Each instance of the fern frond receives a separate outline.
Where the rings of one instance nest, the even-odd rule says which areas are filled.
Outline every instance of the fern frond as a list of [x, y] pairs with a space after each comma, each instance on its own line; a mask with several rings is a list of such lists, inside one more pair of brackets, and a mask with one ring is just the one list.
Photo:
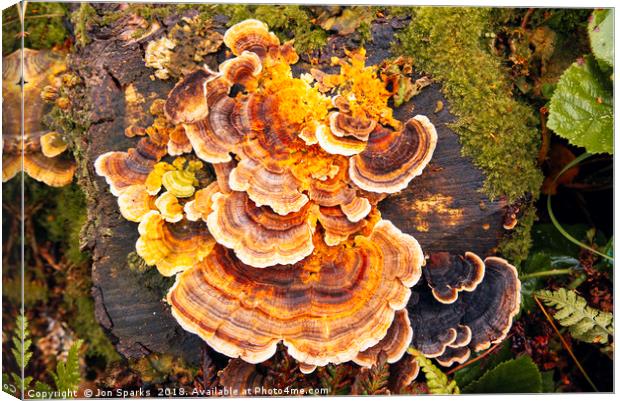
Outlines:
[[12, 353], [20, 369], [23, 370], [28, 364], [33, 354], [30, 350], [32, 343], [28, 327], [28, 322], [22, 313], [17, 317], [16, 326], [14, 332]]
[[69, 350], [66, 362], [59, 361], [56, 368], [56, 373], [52, 373], [52, 376], [56, 385], [56, 390], [71, 392], [77, 391], [79, 384], [81, 380], [79, 360], [79, 351], [82, 346], [83, 342], [82, 340], [76, 340]]
[[590, 343], [598, 343], [605, 344], [609, 341], [609, 336], [613, 336], [613, 315], [588, 306], [586, 300], [572, 291], [561, 288], [556, 291], [542, 290], [536, 293], [536, 296], [542, 300], [549, 306], [556, 308], [557, 312], [552, 316], [563, 326], [568, 327], [570, 333], [572, 337], [578, 340]]
[[415, 358], [424, 374], [426, 379], [426, 383], [431, 394], [460, 394], [460, 390], [455, 380], [449, 380], [447, 376], [436, 366], [428, 359], [418, 351], [412, 348], [407, 351]]

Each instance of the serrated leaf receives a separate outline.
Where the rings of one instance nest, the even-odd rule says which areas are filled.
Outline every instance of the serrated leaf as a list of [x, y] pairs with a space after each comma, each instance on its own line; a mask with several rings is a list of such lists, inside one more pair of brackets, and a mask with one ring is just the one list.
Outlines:
[[553, 316], [559, 324], [568, 328], [572, 337], [578, 340], [591, 343], [600, 343], [604, 344], [608, 342], [609, 336], [613, 336], [613, 315], [588, 306], [586, 300], [574, 292], [561, 288], [556, 291], [542, 290], [535, 295], [542, 300], [549, 306], [556, 308], [557, 312]]
[[537, 393], [542, 392], [542, 379], [540, 371], [529, 356], [522, 356], [522, 357], [501, 363], [491, 370], [487, 371], [481, 378], [465, 387], [462, 392], [466, 393]]
[[556, 134], [566, 139], [573, 145], [583, 147], [590, 153], [606, 153], [613, 154], [613, 99], [611, 81], [602, 75], [596, 63], [592, 57], [588, 57], [582, 62], [577, 62], [571, 65], [561, 76], [550, 102], [550, 109], [548, 125]]
[[603, 61], [613, 68], [614, 62], [614, 39], [613, 35], [614, 29], [614, 25], [613, 20], [614, 18], [612, 9], [600, 9], [593, 12], [588, 26], [591, 48], [596, 58]]

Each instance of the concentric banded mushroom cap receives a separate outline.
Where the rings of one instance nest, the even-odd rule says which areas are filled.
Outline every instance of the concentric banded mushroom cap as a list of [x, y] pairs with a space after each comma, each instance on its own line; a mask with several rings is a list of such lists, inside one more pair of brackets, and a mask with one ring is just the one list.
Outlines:
[[[472, 338], [469, 345], [472, 350], [477, 352], [485, 349], [503, 340], [510, 329], [513, 317], [518, 313], [520, 307], [521, 285], [516, 268], [500, 257], [487, 257], [485, 261], [485, 278], [475, 291], [471, 293], [466, 293], [464, 302], [474, 307], [468, 307], [462, 320], [463, 324], [471, 328], [472, 332]], [[485, 308], [480, 306], [489, 305]]]
[[40, 153], [24, 154], [23, 163], [24, 171], [31, 177], [48, 185], [54, 187], [59, 187], [67, 185], [72, 181], [74, 173], [76, 169], [76, 165], [74, 161], [60, 158], [59, 157], [49, 158]]
[[366, 230], [371, 229], [380, 217], [377, 211], [372, 218], [366, 219], [362, 219], [356, 222], [351, 222], [343, 212], [340, 207], [323, 207], [315, 206], [313, 210], [316, 214], [319, 222], [325, 231], [324, 236], [325, 243], [329, 246], [335, 246], [345, 241], [352, 235], [358, 233], [362, 234], [362, 230]]
[[136, 244], [136, 249], [139, 256], [143, 258], [147, 265], [155, 265], [160, 273], [165, 276], [171, 276], [190, 267], [208, 255], [211, 251], [215, 243], [204, 224], [184, 221], [175, 224], [166, 222], [160, 213], [156, 211], [152, 211], [144, 215], [138, 229], [140, 236]]
[[356, 196], [349, 202], [344, 203], [340, 206], [343, 212], [351, 222], [357, 222], [365, 218], [371, 211], [372, 207], [368, 199]]
[[343, 157], [334, 158], [334, 165], [339, 168], [334, 175], [323, 180], [314, 179], [309, 183], [308, 195], [310, 199], [319, 205], [329, 207], [347, 204], [353, 201], [356, 196], [356, 191], [349, 184], [350, 182], [347, 171], [348, 163], [347, 159]]
[[194, 195], [194, 199], [188, 202], [184, 206], [184, 211], [188, 220], [193, 221], [203, 220], [206, 223], [208, 215], [212, 212], [212, 196], [216, 193], [220, 193], [221, 189], [218, 182], [213, 182], [205, 188], [197, 190]]
[[377, 124], [376, 120], [358, 118], [339, 112], [334, 112], [329, 114], [330, 129], [333, 134], [339, 137], [351, 136], [362, 141], [366, 141], [371, 133], [375, 128]]
[[208, 227], [217, 242], [233, 250], [242, 262], [255, 267], [266, 267], [281, 264], [289, 264], [296, 263], [312, 253], [314, 248], [312, 239], [314, 228], [309, 216], [309, 204], [297, 212], [293, 212], [283, 216], [275, 213], [267, 206], [258, 207], [245, 193], [233, 191], [229, 194], [216, 193], [212, 198], [212, 207], [213, 211], [207, 218]]
[[227, 30], [224, 35], [224, 43], [230, 49], [234, 55], [239, 56], [245, 51], [253, 52], [262, 58], [267, 55], [271, 47], [276, 47], [280, 45], [280, 41], [273, 33], [269, 31], [268, 26], [264, 23], [258, 20], [252, 19], [248, 19], [234, 25]]
[[259, 206], [267, 205], [274, 210], [277, 214], [285, 215], [291, 212], [298, 212], [308, 201], [308, 197], [299, 191], [300, 184], [294, 176], [289, 172], [275, 173], [268, 170], [259, 163], [251, 159], [242, 159], [232, 171], [229, 178], [229, 184], [232, 190], [246, 192], [250, 198]]
[[183, 126], [178, 126], [171, 132], [167, 146], [167, 153], [172, 156], [176, 156], [192, 152], [193, 148], [184, 130]]
[[160, 195], [154, 202], [155, 205], [159, 211], [164, 220], [170, 223], [174, 223], [178, 222], [182, 220], [184, 216], [184, 208], [179, 202], [176, 196], [172, 193], [167, 191]]
[[[224, 61], [219, 67], [220, 74], [232, 84], [239, 84], [244, 85], [246, 89], [250, 89], [254, 87], [255, 83], [253, 83], [262, 70], [262, 66], [261, 61], [257, 54], [249, 51], [244, 51], [237, 57]], [[246, 88], [250, 85], [250, 88]]]
[[450, 347], [446, 348], [445, 352], [441, 355], [435, 358], [436, 360], [441, 366], [448, 367], [452, 366], [455, 363], [461, 364], [467, 361], [471, 355], [471, 351], [469, 347], [465, 346], [456, 348]]
[[[16, 51], [3, 58], [2, 85], [3, 97], [2, 112], [3, 182], [13, 178], [22, 168], [22, 153], [23, 155], [23, 169], [29, 176], [50, 186], [59, 187], [69, 184], [72, 180], [76, 167], [75, 162], [60, 155], [66, 150], [67, 145], [58, 133], [49, 133], [42, 124], [44, 115], [49, 107], [42, 99], [41, 94], [46, 86], [57, 88], [59, 84], [59, 77], [66, 69], [64, 58], [60, 53], [44, 50], [34, 50], [25, 48]], [[24, 102], [25, 112], [22, 116], [22, 99]], [[24, 87], [20, 84], [23, 73]], [[22, 133], [22, 118], [23, 116], [23, 138]]]
[[114, 151], [103, 154], [98, 157], [95, 162], [95, 170], [98, 175], [105, 177], [106, 181], [110, 186], [110, 190], [114, 196], [119, 196], [122, 190], [132, 185], [140, 184], [144, 184], [148, 176], [155, 166], [155, 160], [147, 158], [140, 154], [135, 148], [131, 148], [126, 152]]
[[465, 359], [466, 351], [460, 348], [466, 348], [475, 352], [481, 351], [503, 340], [511, 327], [513, 317], [517, 314], [520, 304], [520, 282], [515, 268], [503, 259], [495, 257], [488, 257], [484, 260], [485, 268], [484, 278], [472, 292], [462, 292], [453, 303], [445, 304], [438, 302], [428, 288], [421, 287], [416, 290], [408, 307], [413, 333], [412, 346], [428, 357], [439, 357], [445, 354], [439, 361], [443, 364], [448, 364]]
[[155, 210], [155, 197], [148, 194], [145, 184], [135, 184], [127, 187], [121, 192], [117, 199], [121, 215], [126, 219], [133, 222], [140, 222], [145, 215], [152, 210]]
[[465, 305], [461, 302], [456, 302], [448, 306], [440, 303], [433, 297], [430, 291], [424, 290], [413, 292], [411, 301], [408, 307], [409, 315], [413, 331], [412, 342], [413, 347], [428, 357], [436, 357], [442, 355], [445, 351], [448, 345], [454, 342], [457, 336], [457, 329], [465, 309]]
[[367, 146], [366, 142], [351, 136], [347, 136], [341, 137], [334, 134], [329, 126], [321, 124], [316, 127], [315, 136], [322, 149], [331, 154], [349, 156], [357, 155], [363, 151]]
[[365, 150], [350, 159], [349, 174], [353, 182], [361, 188], [370, 192], [389, 193], [395, 193], [405, 188], [413, 178], [421, 174], [423, 170], [430, 160], [436, 146], [437, 136], [434, 126], [425, 116], [417, 115], [408, 121], [402, 130], [394, 131], [378, 126], [370, 136]]
[[207, 100], [207, 82], [214, 79], [217, 75], [209, 71], [201, 69], [188, 75], [173, 88], [167, 98], [164, 108], [165, 113], [167, 117], [173, 124], [197, 122], [207, 117], [209, 110]]
[[285, 171], [292, 159], [292, 154], [294, 150], [306, 149], [306, 145], [299, 136], [295, 128], [277, 114], [280, 107], [276, 98], [272, 96], [265, 96], [254, 93], [248, 97], [246, 112], [251, 125], [252, 135], [246, 136], [240, 148], [240, 154], [244, 157], [263, 163], [265, 167], [275, 172]]
[[162, 184], [174, 197], [183, 198], [191, 197], [195, 191], [196, 178], [194, 173], [186, 170], [179, 171], [179, 170], [165, 172], [162, 177]]
[[167, 298], [174, 316], [184, 329], [197, 334], [216, 350], [232, 358], [239, 357], [250, 363], [263, 362], [274, 354], [278, 342], [282, 340], [292, 357], [308, 365], [324, 366], [328, 363], [340, 363], [351, 360], [364, 350], [375, 345], [384, 338], [394, 318], [395, 311], [404, 308], [410, 294], [409, 287], [420, 277], [423, 258], [420, 248], [411, 246], [414, 239], [400, 232], [387, 221], [378, 222], [370, 237], [359, 236], [345, 246], [329, 247], [322, 245], [307, 259], [293, 266], [275, 266], [268, 269], [256, 269], [241, 262], [230, 249], [217, 245], [209, 256], [195, 266], [179, 275]]
[[370, 367], [377, 364], [380, 352], [385, 352], [387, 357], [386, 360], [389, 363], [394, 363], [400, 360], [407, 350], [410, 344], [412, 336], [412, 330], [409, 321], [407, 310], [403, 309], [396, 312], [393, 322], [385, 337], [378, 343], [372, 347], [359, 353], [353, 361], [359, 365], [366, 367]]
[[423, 270], [427, 283], [432, 289], [433, 295], [440, 303], [451, 303], [456, 300], [460, 291], [474, 291], [476, 287], [484, 278], [485, 264], [478, 256], [471, 252], [466, 252], [464, 256], [460, 256], [451, 255], [446, 252], [438, 252], [430, 255], [428, 262]]
[[227, 162], [231, 160], [230, 152], [236, 151], [236, 146], [241, 142], [245, 135], [243, 131], [242, 123], [235, 121], [240, 119], [239, 113], [243, 106], [236, 100], [226, 96], [222, 97], [210, 107], [210, 113], [208, 117], [193, 124], [189, 124], [185, 125], [185, 132], [197, 156], [203, 160], [212, 163], [220, 163]]

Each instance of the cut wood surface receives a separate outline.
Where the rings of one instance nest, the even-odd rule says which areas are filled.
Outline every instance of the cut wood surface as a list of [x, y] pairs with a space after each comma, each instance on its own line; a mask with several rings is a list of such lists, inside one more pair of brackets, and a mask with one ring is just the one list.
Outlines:
[[[143, 64], [144, 43], [130, 43], [120, 39], [114, 29], [96, 33], [92, 42], [72, 57], [71, 68], [83, 78], [92, 115], [92, 124], [82, 141], [83, 151], [79, 165], [88, 167], [86, 175], [90, 225], [85, 238], [93, 256], [92, 271], [97, 318], [113, 339], [119, 352], [130, 359], [154, 352], [165, 352], [180, 356], [193, 363], [198, 360], [203, 342], [197, 337], [184, 331], [171, 316], [160, 291], [145, 287], [143, 277], [128, 268], [127, 255], [134, 251], [138, 234], [137, 225], [122, 218], [116, 202], [103, 178], [95, 176], [93, 162], [100, 154], [115, 150], [125, 150], [137, 143], [137, 138], [128, 138], [123, 134], [129, 117], [124, 98], [125, 89], [131, 84], [145, 99], [142, 116], [149, 116], [148, 109], [153, 98], [164, 98], [174, 83], [149, 78], [154, 72]], [[462, 157], [458, 137], [447, 125], [453, 118], [448, 101], [442, 96], [440, 84], [433, 84], [396, 111], [397, 118], [404, 121], [417, 114], [425, 114], [437, 128], [438, 143], [433, 159], [422, 175], [414, 179], [407, 189], [384, 200], [379, 206], [383, 217], [390, 220], [403, 231], [414, 235], [426, 252], [445, 251], [456, 253], [473, 251], [485, 257], [496, 245], [503, 234], [502, 222], [505, 205], [500, 201], [491, 202], [480, 192], [485, 177], [472, 163], [470, 159]], [[370, 63], [377, 63], [390, 55], [387, 51], [395, 29], [388, 24], [379, 22], [373, 25], [373, 42], [366, 45]], [[332, 41], [325, 52], [338, 51], [338, 41]], [[443, 109], [435, 114], [438, 100], [443, 103]], [[295, 70], [304, 69], [302, 61]]]

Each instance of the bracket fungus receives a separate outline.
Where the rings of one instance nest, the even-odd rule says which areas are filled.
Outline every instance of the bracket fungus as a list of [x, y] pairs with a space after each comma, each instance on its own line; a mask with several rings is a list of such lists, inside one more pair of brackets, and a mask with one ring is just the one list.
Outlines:
[[[18, 50], [3, 58], [2, 80], [3, 84], [3, 116], [2, 127], [3, 149], [3, 183], [12, 178], [23, 169], [29, 176], [50, 186], [58, 187], [66, 185], [72, 181], [76, 166], [74, 161], [66, 156], [67, 144], [59, 133], [46, 131], [42, 123], [44, 115], [48, 110], [44, 97], [47, 91], [56, 93], [62, 82], [61, 76], [66, 70], [64, 59], [59, 53], [45, 50], [24, 49]], [[22, 133], [22, 116], [23, 114], [23, 138]], [[23, 93], [21, 82], [23, 77]], [[24, 105], [22, 114], [22, 101]]]
[[341, 246], [330, 247], [317, 241], [317, 248], [309, 258], [294, 265], [279, 265], [264, 269], [257, 269], [240, 261], [230, 249], [218, 244], [210, 255], [201, 262], [179, 275], [167, 298], [174, 316], [185, 329], [199, 335], [215, 349], [231, 357], [240, 357], [248, 362], [259, 363], [274, 355], [278, 342], [283, 341], [291, 356], [308, 365], [324, 366], [328, 363], [340, 363], [354, 359], [359, 352], [375, 345], [385, 337], [397, 311], [404, 309], [410, 294], [409, 286], [419, 278], [423, 254], [414, 238], [401, 233], [388, 221], [380, 221], [368, 237], [360, 236]]
[[[516, 269], [505, 260], [497, 257], [486, 257], [483, 266], [483, 278], [471, 292], [462, 292], [452, 303], [440, 302], [435, 296], [435, 292], [423, 286], [417, 286], [408, 308], [413, 330], [412, 346], [428, 357], [436, 358], [442, 366], [449, 366], [456, 362], [462, 363], [469, 358], [471, 352], [479, 352], [504, 339], [510, 329], [513, 317], [517, 314], [520, 306], [520, 283]], [[440, 256], [441, 261], [457, 259]], [[468, 259], [473, 260], [472, 254], [469, 253]]]
[[433, 295], [437, 301], [448, 304], [453, 302], [457, 299], [459, 291], [474, 291], [477, 285], [483, 280], [485, 271], [485, 264], [478, 256], [471, 252], [466, 252], [464, 256], [455, 256], [445, 252], [439, 252], [430, 255], [429, 260], [424, 269], [424, 273], [427, 283], [432, 289]]
[[[377, 66], [366, 66], [365, 50], [347, 53], [347, 60], [333, 59], [333, 64], [340, 67], [340, 74], [328, 74], [315, 70], [297, 79], [290, 68], [299, 59], [290, 43], [283, 43], [259, 20], [247, 20], [230, 27], [222, 39], [234, 56], [223, 62], [215, 72], [206, 67], [187, 73], [171, 90], [152, 126], [145, 129], [135, 148], [101, 154], [95, 163], [97, 173], [106, 179], [126, 219], [139, 223], [138, 254], [163, 275], [177, 277], [166, 298], [174, 317], [184, 329], [201, 337], [217, 352], [255, 364], [272, 357], [281, 341], [305, 374], [329, 363], [355, 362], [363, 366], [372, 366], [385, 354], [389, 363], [398, 362], [411, 342], [428, 354], [439, 358], [450, 345], [461, 361], [466, 349], [476, 349], [502, 338], [518, 305], [518, 281], [515, 273], [495, 258], [488, 258], [481, 267], [471, 255], [452, 264], [424, 271], [428, 282], [436, 288], [437, 297], [453, 303], [443, 304], [416, 290], [415, 303], [408, 305], [412, 289], [423, 276], [424, 254], [416, 239], [382, 218], [376, 204], [389, 194], [400, 191], [429, 164], [437, 142], [436, 129], [427, 117], [418, 115], [403, 123], [395, 119], [388, 103], [391, 95], [378, 75]], [[490, 318], [483, 313], [493, 308], [507, 311]], [[215, 180], [207, 180], [209, 165], [215, 172]], [[476, 315], [469, 305], [485, 306]]]

